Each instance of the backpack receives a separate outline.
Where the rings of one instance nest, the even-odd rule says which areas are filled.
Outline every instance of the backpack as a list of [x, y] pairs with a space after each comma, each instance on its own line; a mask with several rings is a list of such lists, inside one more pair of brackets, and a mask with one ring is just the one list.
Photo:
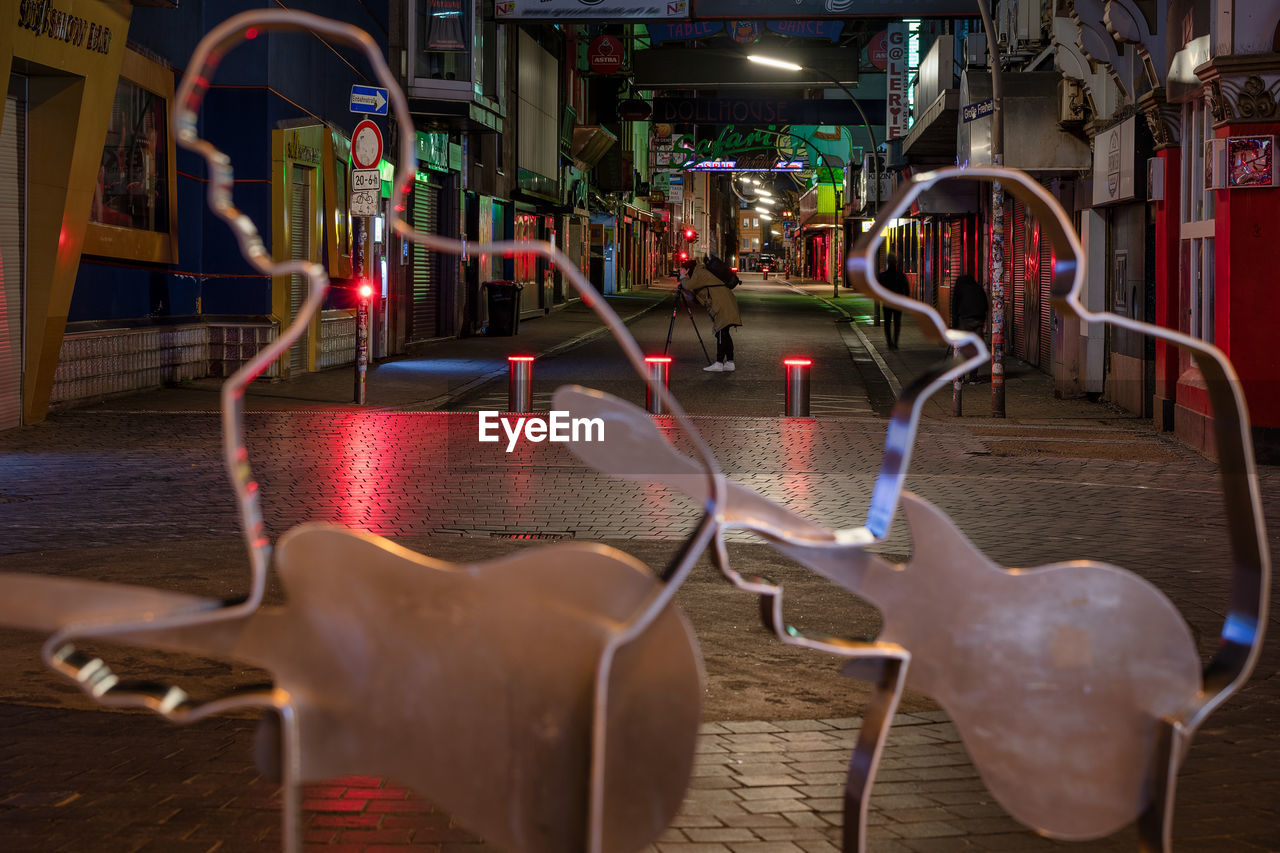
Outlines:
[[740, 282], [740, 278], [726, 262], [716, 256], [712, 255], [704, 259], [703, 266], [728, 288], [733, 289], [737, 287]]

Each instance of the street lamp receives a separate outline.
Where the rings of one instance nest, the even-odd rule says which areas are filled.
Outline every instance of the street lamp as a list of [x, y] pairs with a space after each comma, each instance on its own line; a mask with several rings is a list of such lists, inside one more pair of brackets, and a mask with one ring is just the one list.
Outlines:
[[[843, 219], [843, 185], [837, 185], [834, 176], [834, 168], [831, 164], [830, 156], [819, 148], [811, 139], [788, 131], [769, 131], [776, 137], [787, 137], [802, 142], [818, 156], [831, 177], [836, 212], [835, 217], [838, 221]], [[841, 279], [839, 259], [832, 276], [833, 290], [833, 298], [839, 298], [839, 283]], [[774, 204], [772, 199], [760, 197], [756, 203], [769, 204]], [[758, 190], [757, 195], [764, 195], [766, 191]], [[816, 181], [821, 184], [820, 177]]]
[[869, 138], [873, 161], [875, 209], [878, 213], [881, 180], [878, 148], [872, 127], [864, 111], [854, 93], [837, 78], [824, 70], [758, 54], [749, 54], [745, 58], [755, 63], [790, 71], [809, 71], [825, 77], [845, 93], [857, 110]]
[[[790, 71], [809, 71], [828, 79], [844, 93], [854, 105], [862, 121], [870, 142], [873, 167], [874, 193], [874, 211], [878, 213], [881, 196], [881, 175], [878, 148], [872, 127], [855, 94], [836, 77], [825, 70], [757, 54], [750, 54], [745, 57], [750, 61], [759, 64]], [[838, 270], [834, 277], [833, 290], [835, 298], [839, 296], [839, 283], [841, 276]], [[840, 235], [844, 238], [844, 213], [842, 203], [839, 218]], [[879, 307], [877, 303], [876, 318], [879, 325]]]

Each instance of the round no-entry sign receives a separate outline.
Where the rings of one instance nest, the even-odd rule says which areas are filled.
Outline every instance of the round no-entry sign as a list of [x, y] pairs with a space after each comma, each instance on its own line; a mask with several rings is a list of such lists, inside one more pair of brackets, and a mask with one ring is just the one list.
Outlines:
[[361, 121], [356, 127], [352, 135], [351, 154], [355, 167], [361, 169], [371, 169], [376, 168], [383, 155], [383, 140], [380, 130], [374, 122], [366, 119]]

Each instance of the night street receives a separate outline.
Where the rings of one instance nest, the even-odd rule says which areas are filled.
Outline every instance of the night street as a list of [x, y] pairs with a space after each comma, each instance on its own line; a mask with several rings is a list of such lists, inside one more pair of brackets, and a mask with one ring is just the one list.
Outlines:
[[1275, 242], [1280, 200], [1280, 0], [0, 0], [0, 812], [0, 853], [1280, 853], [1280, 372]]
[[[302, 521], [327, 520], [384, 535], [426, 555], [463, 562], [560, 540], [605, 542], [661, 568], [697, 520], [696, 507], [671, 491], [603, 478], [554, 444], [523, 444], [510, 454], [476, 441], [476, 408], [505, 408], [505, 380], [471, 388], [443, 412], [423, 412], [410, 384], [380, 387], [379, 380], [465, 363], [477, 375], [501, 369], [505, 351], [541, 352], [593, 327], [580, 307], [525, 325], [518, 337], [441, 343], [427, 356], [384, 363], [371, 375], [370, 412], [343, 403], [350, 374], [339, 370], [312, 376], [307, 399], [284, 399], [287, 384], [259, 384], [249, 401], [250, 459], [262, 484], [268, 530], [273, 538]], [[987, 385], [965, 386], [969, 417], [954, 420], [935, 405], [922, 427], [907, 487], [943, 507], [982, 551], [1002, 565], [1031, 566], [1084, 557], [1112, 562], [1154, 582], [1183, 611], [1204, 650], [1212, 649], [1226, 596], [1225, 543], [1212, 464], [1105, 405], [1038, 397], [1040, 381], [1011, 379], [1010, 418], [983, 417]], [[218, 417], [198, 408], [209, 392], [198, 384], [53, 416], [41, 427], [0, 436], [6, 482], [24, 484], [7, 496], [3, 570], [57, 573], [223, 597], [243, 592], [248, 574], [217, 449]], [[144, 716], [105, 713], [39, 666], [37, 637], [5, 632], [3, 712], [16, 736], [3, 755], [11, 792], [0, 808], [8, 849], [200, 849], [269, 850], [279, 839], [271, 786], [254, 779], [248, 720], [210, 721], [183, 730]], [[687, 318], [678, 318], [672, 385], [729, 476], [826, 525], [856, 526], [867, 505], [885, 429], [854, 363], [872, 348], [900, 385], [938, 353], [909, 326], [901, 349], [887, 355], [865, 299], [842, 294], [835, 304], [863, 321], [837, 325], [826, 290], [751, 277], [743, 288], [738, 372], [706, 375]], [[754, 598], [733, 588], [704, 561], [676, 598], [694, 624], [708, 673], [702, 754], [688, 804], [658, 849], [756, 851], [750, 844], [791, 842], [772, 849], [818, 851], [838, 843], [840, 767], [867, 692], [825, 655], [781, 646], [759, 625]], [[872, 801], [878, 849], [1034, 849], [1051, 846], [1010, 821], [984, 792], [934, 701], [908, 693]], [[1274, 762], [1280, 713], [1275, 642], [1269, 642], [1253, 681], [1197, 737], [1182, 775], [1175, 833], [1180, 849], [1253, 850], [1274, 846], [1280, 775]], [[863, 639], [879, 630], [875, 610], [741, 533], [730, 535], [734, 568], [785, 584], [788, 619], [806, 632]], [[406, 850], [468, 837], [414, 799], [403, 804], [403, 837], [334, 811], [315, 793], [307, 810], [310, 840], [348, 831], [351, 844], [399, 838]], [[597, 339], [536, 362], [535, 398], [570, 379], [635, 400], [641, 391], [609, 340]], [[197, 697], [260, 681], [265, 675], [221, 664], [119, 652], [133, 677], [174, 678]], [[812, 419], [781, 419], [782, 357], [800, 351], [814, 358], [814, 398], [826, 401]], [[656, 291], [631, 327], [649, 351], [665, 341], [668, 302]], [[1260, 470], [1270, 524], [1280, 522], [1275, 467]], [[912, 551], [902, 520], [879, 551], [899, 561]], [[189, 778], [210, 791], [205, 798], [175, 799], [173, 786]], [[126, 819], [116, 779], [133, 779]], [[1132, 836], [1123, 834], [1097, 850], [1131, 850]], [[1230, 800], [1236, 812], [1228, 822], [1210, 805]], [[465, 388], [465, 375], [434, 379]]]

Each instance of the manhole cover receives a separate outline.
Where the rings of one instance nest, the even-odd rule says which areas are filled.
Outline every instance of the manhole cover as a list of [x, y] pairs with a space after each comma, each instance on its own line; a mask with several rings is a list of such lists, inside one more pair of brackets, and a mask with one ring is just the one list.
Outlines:
[[573, 533], [519, 533], [491, 532], [490, 538], [510, 539], [519, 540], [559, 540], [573, 537]]
[[14, 504], [19, 503], [28, 502], [32, 499], [25, 496], [0, 493], [0, 504]]

